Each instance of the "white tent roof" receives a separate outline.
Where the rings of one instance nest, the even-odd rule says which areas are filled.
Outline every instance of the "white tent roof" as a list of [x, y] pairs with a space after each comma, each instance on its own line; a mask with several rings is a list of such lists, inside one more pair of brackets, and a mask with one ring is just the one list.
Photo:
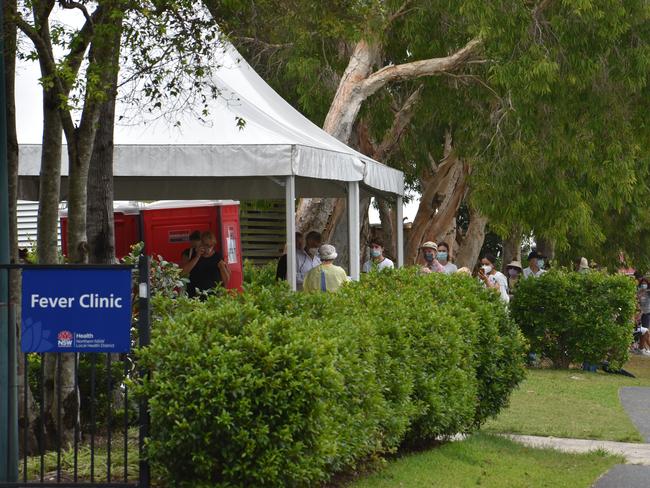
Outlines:
[[[247, 199], [284, 198], [284, 176], [296, 175], [296, 196], [344, 196], [345, 182], [359, 181], [363, 189], [373, 193], [404, 195], [404, 175], [355, 151], [322, 130], [297, 111], [273, 90], [231, 46], [224, 53], [215, 80], [221, 91], [221, 96], [210, 104], [209, 123], [201, 122], [197, 116], [182, 116], [180, 128], [164, 119], [145, 124], [116, 128], [114, 162], [115, 198], [127, 200], [232, 198]], [[36, 199], [38, 194], [38, 176], [40, 169], [40, 144], [20, 144], [20, 184], [21, 198]], [[67, 177], [67, 159], [64, 152], [62, 175]], [[238, 117], [246, 122], [242, 130], [235, 124]]]

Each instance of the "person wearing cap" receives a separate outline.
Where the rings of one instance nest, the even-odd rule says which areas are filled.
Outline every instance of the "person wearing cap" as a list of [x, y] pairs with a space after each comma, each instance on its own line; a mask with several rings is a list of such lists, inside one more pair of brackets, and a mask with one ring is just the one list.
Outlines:
[[523, 277], [526, 278], [534, 277], [538, 277], [545, 273], [544, 266], [544, 257], [535, 250], [529, 252], [528, 259], [529, 266], [523, 270]]
[[369, 243], [371, 259], [367, 261], [363, 264], [362, 271], [364, 273], [368, 273], [372, 271], [385, 269], [388, 268], [394, 268], [394, 264], [393, 261], [383, 255], [384, 251], [384, 241], [380, 238], [376, 237], [371, 239]]
[[426, 241], [420, 248], [424, 261], [424, 265], [421, 267], [421, 271], [426, 274], [436, 272], [444, 273], [445, 269], [436, 258], [437, 254], [438, 247], [436, 243], [431, 241]]
[[307, 292], [335, 292], [345, 283], [349, 280], [347, 274], [344, 269], [333, 264], [337, 256], [335, 247], [329, 244], [324, 244], [319, 247], [320, 264], [310, 270], [305, 277], [303, 285], [303, 290]]
[[584, 274], [584, 273], [588, 273], [590, 270], [588, 261], [585, 257], [581, 257], [579, 263], [578, 272]]
[[458, 268], [455, 264], [451, 262], [451, 257], [450, 253], [449, 246], [446, 242], [440, 242], [437, 246], [437, 251], [436, 258], [439, 263], [443, 266], [445, 274], [452, 274], [456, 272]]
[[479, 269], [479, 279], [484, 283], [487, 288], [496, 289], [499, 293], [501, 298], [505, 303], [509, 303], [510, 297], [508, 293], [508, 283], [506, 277], [500, 272], [496, 270], [496, 259], [494, 255], [487, 253], [481, 260], [481, 266]]
[[510, 299], [512, 299], [514, 295], [514, 292], [523, 272], [522, 266], [519, 261], [513, 261], [506, 266], [507, 274], [508, 288]]

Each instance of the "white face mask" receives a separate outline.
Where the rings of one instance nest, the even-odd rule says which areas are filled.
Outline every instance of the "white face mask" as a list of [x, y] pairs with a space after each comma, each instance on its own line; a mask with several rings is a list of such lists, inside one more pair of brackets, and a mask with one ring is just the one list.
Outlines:
[[493, 269], [491, 265], [483, 265], [482, 268], [485, 274], [490, 274], [492, 270]]
[[309, 253], [313, 256], [317, 256], [318, 254], [319, 248], [317, 247], [313, 248], [309, 248]]

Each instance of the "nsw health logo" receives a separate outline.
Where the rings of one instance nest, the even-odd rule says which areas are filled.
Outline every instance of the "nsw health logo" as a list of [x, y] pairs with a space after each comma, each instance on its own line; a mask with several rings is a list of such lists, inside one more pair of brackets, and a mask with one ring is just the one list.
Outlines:
[[57, 335], [58, 347], [63, 348], [67, 348], [72, 347], [73, 343], [73, 334], [69, 331], [65, 330], [61, 330]]

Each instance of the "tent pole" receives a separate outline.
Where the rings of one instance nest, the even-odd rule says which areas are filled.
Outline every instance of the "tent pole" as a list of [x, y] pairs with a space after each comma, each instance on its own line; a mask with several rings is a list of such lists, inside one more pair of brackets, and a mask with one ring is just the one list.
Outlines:
[[291, 175], [286, 178], [285, 187], [286, 222], [287, 256], [287, 279], [291, 289], [295, 291], [297, 289], [296, 280], [296, 250], [295, 235], [296, 231], [295, 208], [295, 176]]
[[359, 221], [360, 217], [359, 202], [359, 185], [358, 181], [353, 181], [348, 183], [348, 200], [347, 204], [348, 212], [349, 251], [350, 263], [349, 276], [354, 280], [359, 280], [360, 274], [360, 228]]
[[396, 244], [397, 252], [397, 267], [400, 268], [404, 266], [404, 239], [403, 230], [404, 226], [403, 221], [403, 201], [402, 196], [397, 196], [396, 201], [396, 232], [397, 246]]

